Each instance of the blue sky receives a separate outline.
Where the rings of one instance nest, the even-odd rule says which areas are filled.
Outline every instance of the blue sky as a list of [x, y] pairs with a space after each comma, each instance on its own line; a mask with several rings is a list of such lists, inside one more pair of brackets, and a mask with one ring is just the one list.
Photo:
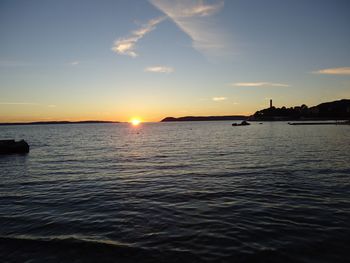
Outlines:
[[31, 1], [1, 0], [0, 8], [0, 121], [67, 120], [98, 119], [127, 121], [134, 117], [149, 121], [157, 121], [166, 116], [251, 114], [268, 105], [268, 99], [273, 98], [275, 106], [313, 105], [323, 102], [350, 97], [350, 2], [345, 0], [285, 0], [219, 0], [215, 1], [177, 0], [139, 0], [67, 1], [35, 0]]

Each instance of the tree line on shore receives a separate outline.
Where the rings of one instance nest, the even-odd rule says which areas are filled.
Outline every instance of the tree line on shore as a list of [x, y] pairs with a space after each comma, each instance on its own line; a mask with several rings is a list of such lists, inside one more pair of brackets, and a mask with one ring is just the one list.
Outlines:
[[298, 106], [287, 108], [285, 107], [277, 108], [273, 106], [262, 110], [257, 111], [254, 115], [249, 118], [252, 120], [289, 120], [312, 119], [350, 119], [350, 100], [346, 99], [336, 101], [323, 103], [316, 106], [310, 107], [304, 104], [300, 106]]

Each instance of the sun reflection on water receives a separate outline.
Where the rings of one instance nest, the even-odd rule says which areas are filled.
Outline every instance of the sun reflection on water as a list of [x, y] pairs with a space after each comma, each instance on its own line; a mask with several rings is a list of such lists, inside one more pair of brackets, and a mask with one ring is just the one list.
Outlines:
[[140, 125], [141, 121], [140, 119], [134, 118], [130, 121], [133, 126], [137, 126]]

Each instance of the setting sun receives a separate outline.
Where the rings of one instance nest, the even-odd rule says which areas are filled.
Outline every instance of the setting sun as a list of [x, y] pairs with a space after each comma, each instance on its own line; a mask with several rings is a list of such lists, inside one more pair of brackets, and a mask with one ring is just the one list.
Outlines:
[[131, 123], [134, 127], [135, 126], [139, 125], [141, 122], [141, 120], [139, 119], [135, 119], [137, 118], [133, 119], [132, 118]]

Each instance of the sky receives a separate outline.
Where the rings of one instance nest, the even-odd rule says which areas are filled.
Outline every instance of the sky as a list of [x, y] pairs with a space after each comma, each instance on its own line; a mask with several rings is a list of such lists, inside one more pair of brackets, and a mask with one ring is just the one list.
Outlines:
[[185, 0], [30, 0], [0, 0], [0, 122], [67, 120], [100, 120], [129, 121], [133, 118], [139, 118], [144, 121], [158, 121], [167, 116], [248, 115], [267, 107], [271, 98], [276, 107], [285, 106], [289, 107], [304, 104], [311, 106], [324, 102], [350, 97], [350, 1], [346, 0]]

